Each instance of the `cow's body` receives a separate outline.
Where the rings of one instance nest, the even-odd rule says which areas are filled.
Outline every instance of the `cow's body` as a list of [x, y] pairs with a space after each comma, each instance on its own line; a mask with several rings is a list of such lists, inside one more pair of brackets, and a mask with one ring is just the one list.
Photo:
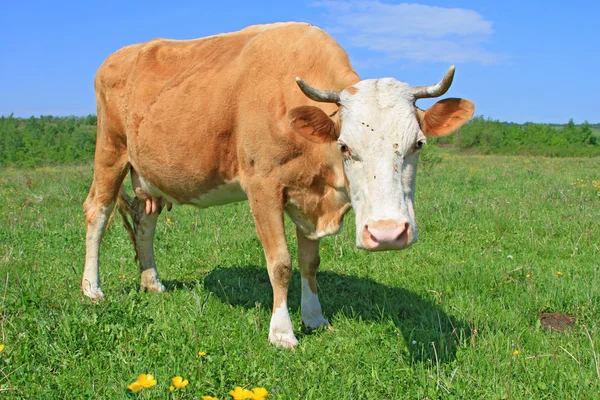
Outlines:
[[[156, 40], [124, 48], [109, 57], [98, 71], [95, 82], [98, 112], [98, 131], [93, 184], [84, 206], [87, 222], [87, 252], [82, 287], [85, 294], [93, 299], [103, 297], [99, 286], [98, 263], [100, 241], [126, 175], [131, 170], [137, 197], [127, 207], [133, 215], [132, 235], [142, 270], [141, 288], [163, 292], [156, 270], [153, 252], [154, 229], [162, 205], [173, 203], [207, 207], [248, 199], [264, 249], [274, 293], [274, 308], [269, 338], [273, 343], [287, 347], [297, 345], [287, 310], [287, 287], [291, 273], [291, 261], [284, 234], [283, 213], [287, 212], [298, 226], [299, 260], [302, 277], [302, 316], [305, 324], [312, 328], [326, 324], [316, 293], [316, 271], [319, 263], [318, 238], [337, 232], [350, 205], [350, 195], [337, 142], [314, 143], [295, 133], [289, 119], [290, 110], [309, 105], [329, 115], [339, 108], [333, 103], [314, 103], [297, 88], [295, 79], [298, 75], [315, 86], [341, 91], [358, 83], [360, 79], [352, 68], [345, 52], [334, 40], [318, 28], [302, 23], [286, 23], [250, 27], [238, 32], [189, 41]], [[339, 114], [325, 121], [340, 126]]]

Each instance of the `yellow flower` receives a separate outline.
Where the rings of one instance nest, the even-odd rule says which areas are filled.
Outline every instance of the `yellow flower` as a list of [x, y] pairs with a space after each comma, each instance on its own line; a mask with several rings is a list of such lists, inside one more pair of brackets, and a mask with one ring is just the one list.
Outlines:
[[202, 396], [201, 399], [204, 400], [218, 400], [218, 398], [209, 396]]
[[5, 345], [4, 344], [0, 344], [0, 353], [2, 353], [5, 347]]
[[189, 383], [187, 379], [185, 381], [181, 376], [177, 376], [173, 378], [172, 379], [172, 384], [178, 389], [180, 389], [188, 385], [188, 383]]
[[168, 216], [166, 219], [166, 222], [169, 226], [171, 224], [171, 220]]
[[513, 350], [513, 355], [517, 355], [520, 353], [518, 352], [520, 351], [516, 350], [514, 352]]
[[138, 381], [142, 387], [147, 388], [149, 388], [153, 386], [157, 383], [154, 377], [150, 374], [146, 375], [147, 374], [142, 374], [138, 376]]
[[320, 249], [323, 251], [326, 249], [323, 247]]
[[198, 356], [201, 357], [207, 356], [206, 355], [206, 353], [202, 351], [200, 351], [199, 353], [198, 351]]
[[268, 395], [268, 391], [264, 388], [259, 388], [254, 388], [252, 392], [253, 392], [252, 400], [265, 400]]
[[244, 389], [238, 386], [233, 390], [229, 392], [231, 396], [232, 396], [234, 400], [239, 400], [252, 399], [253, 395], [253, 394], [250, 390]]
[[132, 391], [135, 392], [139, 392], [143, 388], [139, 381], [134, 381], [136, 382], [131, 383], [127, 388]]
[[169, 389], [172, 393], [175, 389], [174, 386], [170, 386]]
[[563, 272], [559, 271], [558, 270], [556, 274], [558, 275], [556, 276], [559, 276], [563, 275]]
[[526, 277], [526, 278], [530, 278], [531, 276], [531, 274], [527, 274]]

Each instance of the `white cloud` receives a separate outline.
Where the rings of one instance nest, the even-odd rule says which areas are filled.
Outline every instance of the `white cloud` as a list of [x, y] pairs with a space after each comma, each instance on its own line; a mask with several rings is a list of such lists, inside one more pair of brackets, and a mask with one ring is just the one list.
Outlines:
[[485, 64], [496, 63], [505, 56], [484, 50], [483, 44], [493, 34], [492, 23], [475, 11], [457, 8], [446, 8], [416, 4], [389, 4], [378, 1], [324, 1], [313, 2], [313, 6], [326, 8], [331, 26], [324, 29], [346, 39], [350, 46], [367, 49], [385, 54], [392, 59], [408, 59], [416, 61], [427, 61], [457, 63], [462, 62], [476, 62]]

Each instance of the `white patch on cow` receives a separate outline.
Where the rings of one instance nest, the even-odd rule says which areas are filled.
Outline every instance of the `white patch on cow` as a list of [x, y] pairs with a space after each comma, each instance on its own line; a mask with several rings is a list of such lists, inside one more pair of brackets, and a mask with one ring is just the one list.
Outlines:
[[200, 197], [190, 200], [190, 203], [198, 207], [204, 208], [247, 200], [247, 196], [241, 187], [239, 178], [236, 178], [221, 185], [201, 195]]
[[321, 306], [317, 294], [313, 293], [306, 278], [302, 277], [301, 280], [302, 289], [301, 306], [302, 320], [305, 326], [312, 329], [330, 325], [323, 315]]
[[95, 215], [95, 220], [87, 225], [86, 240], [86, 257], [84, 271], [81, 284], [83, 293], [92, 300], [104, 299], [104, 295], [100, 287], [99, 272], [99, 254], [100, 244], [108, 223], [109, 217], [114, 206], [114, 203], [106, 207], [98, 206]]
[[[147, 180], [141, 175], [137, 172], [136, 172], [139, 183], [142, 190], [145, 194], [151, 197], [156, 198], [163, 198], [172, 203], [173, 204], [180, 204], [176, 200], [162, 191]], [[135, 171], [135, 166], [134, 169]]]
[[343, 91], [341, 95], [341, 110], [342, 128], [339, 141], [348, 146], [351, 156], [344, 156], [344, 168], [350, 184], [351, 200], [356, 217], [356, 244], [360, 247], [365, 247], [362, 241], [362, 230], [368, 221], [390, 220], [409, 223], [415, 239], [416, 237], [416, 225], [413, 206], [418, 152], [414, 152], [414, 144], [421, 133], [416, 114], [412, 89], [410, 85], [390, 78], [375, 80], [365, 80], [353, 85], [358, 90], [353, 94]]
[[298, 342], [293, 331], [293, 326], [289, 314], [286, 301], [283, 301], [275, 310], [275, 311], [272, 315], [270, 323], [269, 340], [274, 345], [286, 348], [292, 348], [298, 345]]

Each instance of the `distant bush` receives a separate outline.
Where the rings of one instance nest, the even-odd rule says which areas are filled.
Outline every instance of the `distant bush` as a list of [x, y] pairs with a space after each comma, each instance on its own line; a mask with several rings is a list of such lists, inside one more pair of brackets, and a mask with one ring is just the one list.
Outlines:
[[[600, 130], [600, 126], [587, 124], [575, 125], [572, 120], [564, 125], [555, 125], [531, 123], [522, 124], [506, 123], [480, 117], [476, 117], [452, 135], [431, 140], [428, 143], [486, 154], [523, 155], [534, 155], [558, 157], [578, 156], [589, 157], [600, 156], [600, 139], [593, 133]], [[93, 115], [82, 117], [62, 117], [44, 116], [25, 119], [0, 116], [0, 167], [32, 167], [51, 164], [64, 164], [90, 162], [93, 160], [96, 138], [96, 127], [97, 117]], [[429, 146], [422, 155], [422, 163], [433, 165], [440, 162], [441, 158], [435, 148]]]
[[85, 117], [62, 117], [42, 116], [38, 118], [32, 117], [28, 119], [15, 118], [11, 115], [7, 117], [0, 117], [0, 166], [34, 167], [45, 164], [62, 164], [88, 162], [93, 159], [96, 137], [96, 116], [92, 115]]
[[593, 132], [592, 128], [587, 122], [576, 126], [571, 119], [566, 125], [554, 125], [534, 123], [518, 124], [501, 122], [481, 117], [476, 117], [458, 130], [451, 138], [442, 138], [432, 141], [439, 144], [449, 145], [462, 150], [470, 150], [486, 154], [521, 155], [534, 155], [559, 157], [576, 156], [600, 156], [600, 147], [598, 138]]

